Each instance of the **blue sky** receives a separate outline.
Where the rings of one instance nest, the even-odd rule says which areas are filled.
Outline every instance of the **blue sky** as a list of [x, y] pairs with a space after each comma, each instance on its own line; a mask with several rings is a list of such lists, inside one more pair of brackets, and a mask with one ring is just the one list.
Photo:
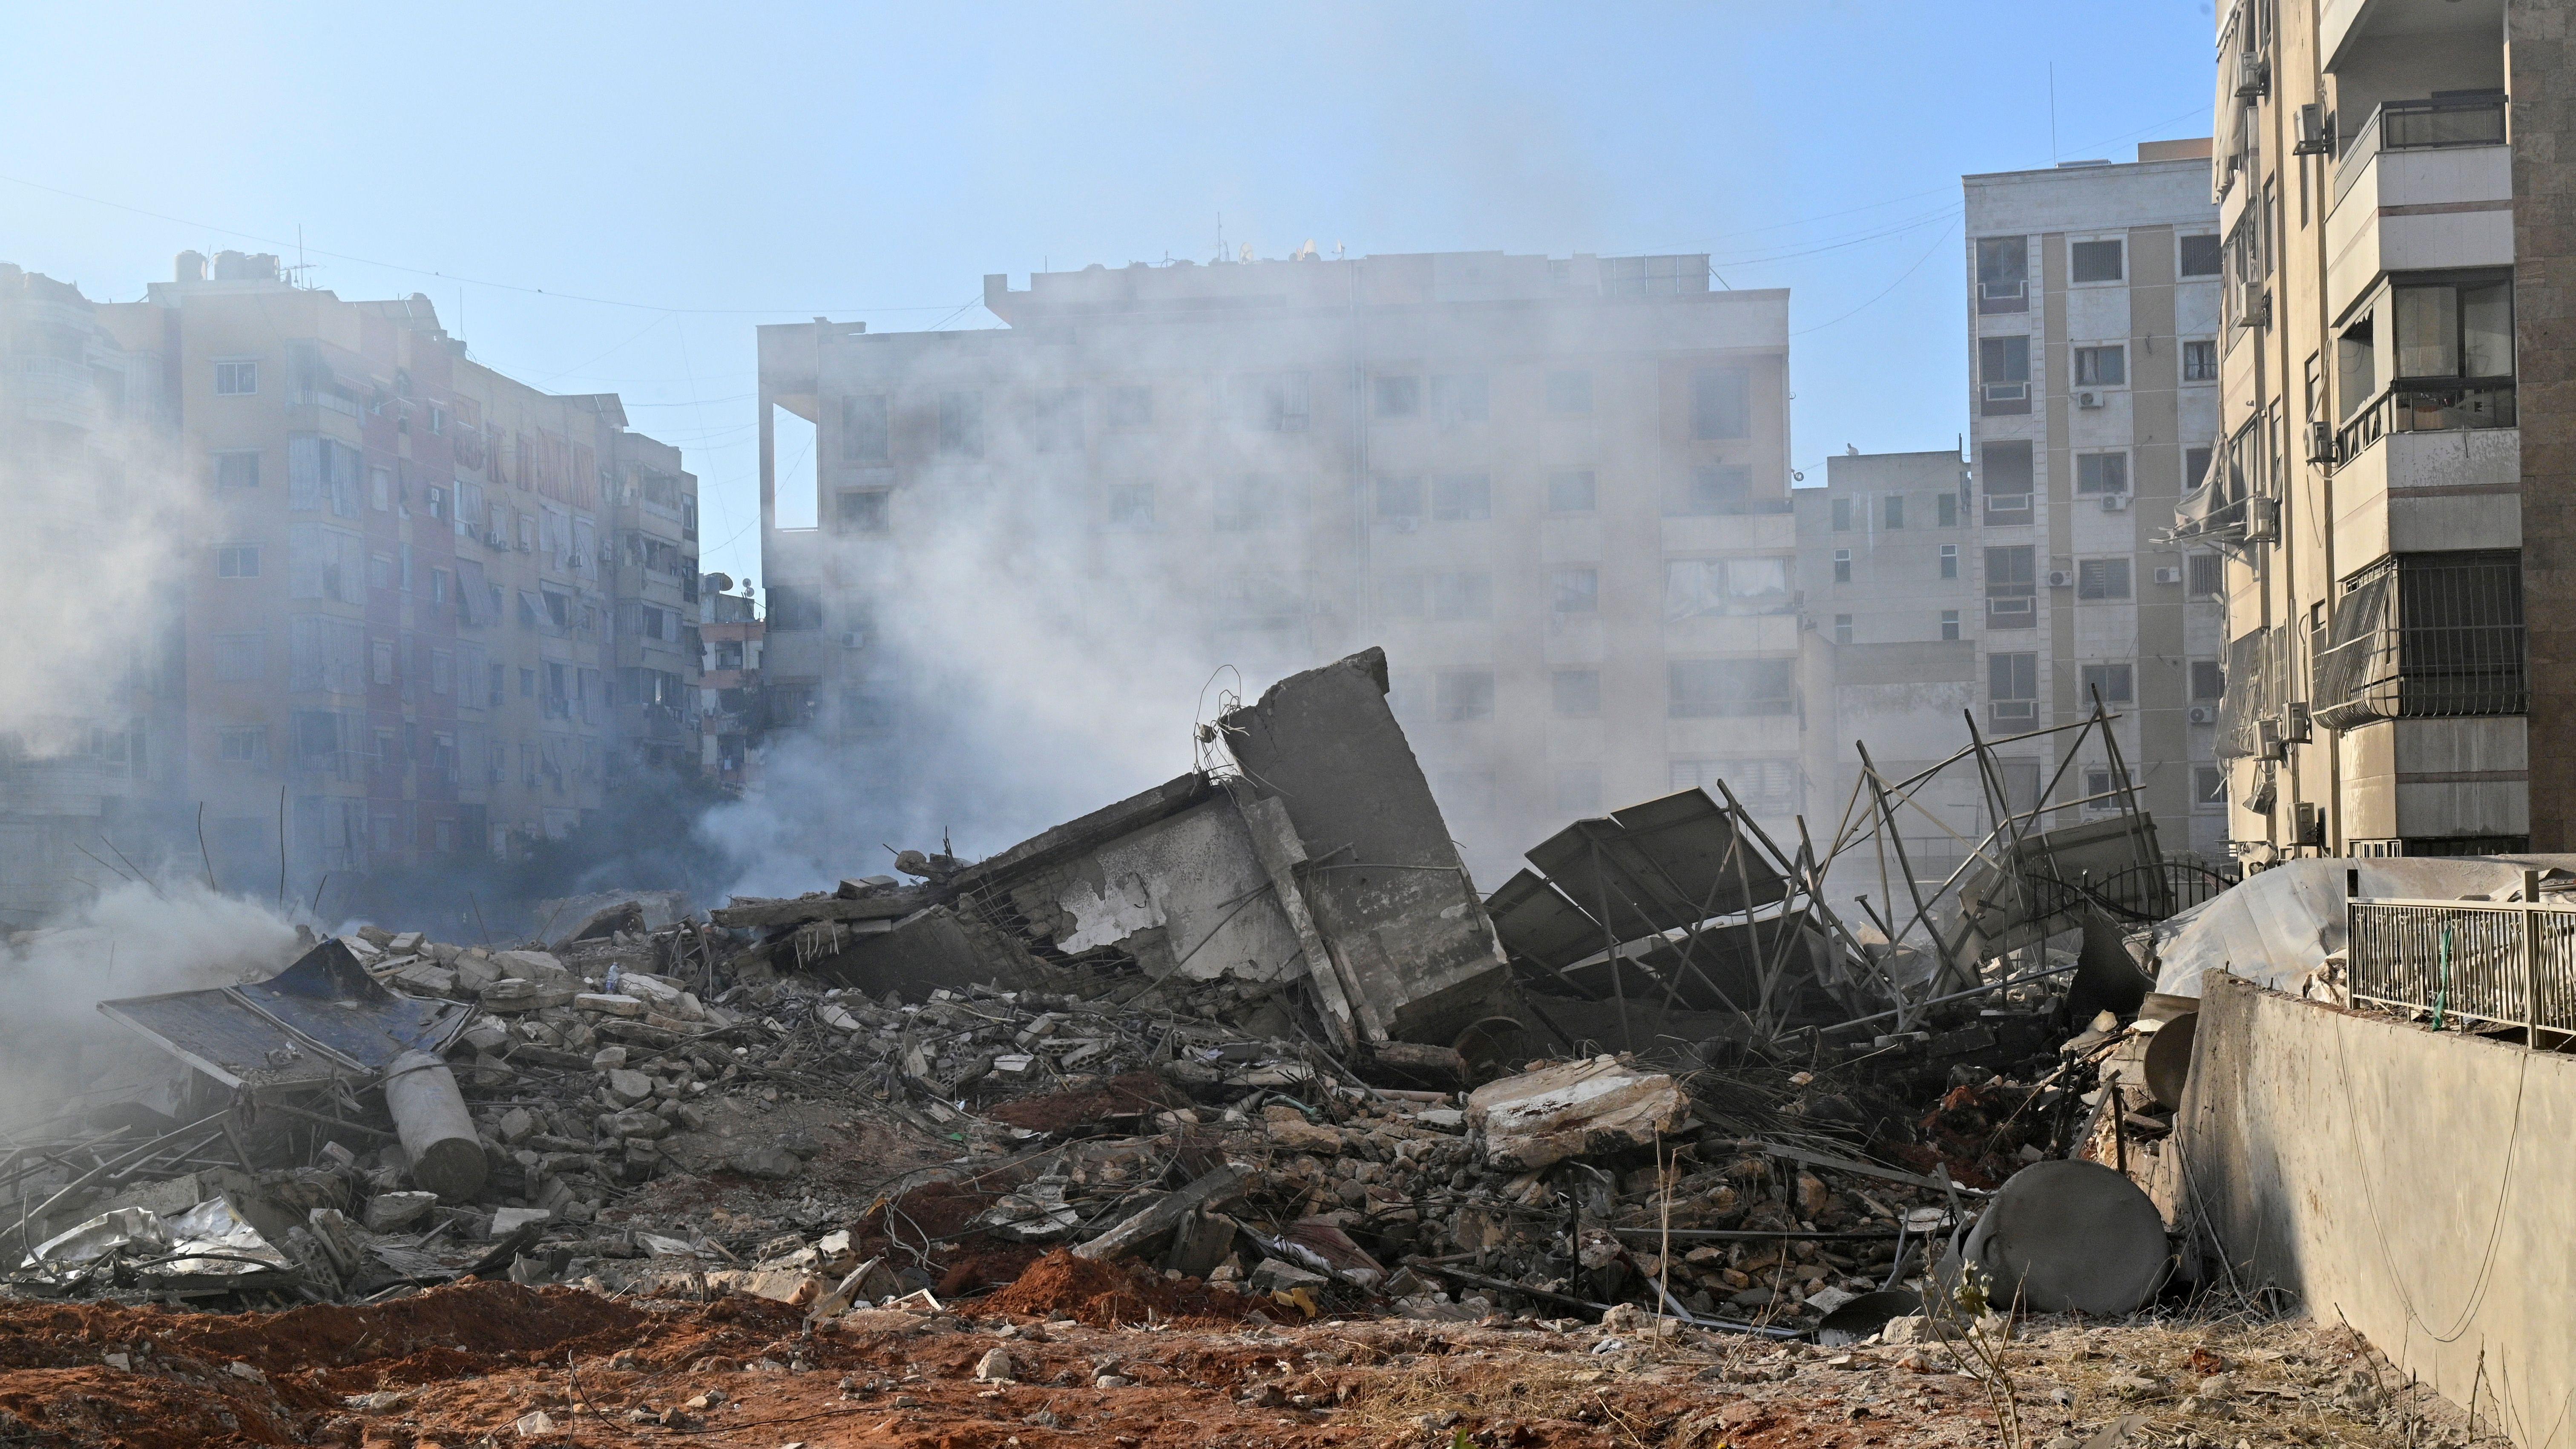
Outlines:
[[2137, 140], [2207, 134], [2212, 20], [2204, 3], [1703, 4], [865, 5], [45, 6], [0, 0], [0, 135], [0, 256], [117, 301], [138, 298], [181, 248], [302, 251], [312, 282], [354, 297], [426, 292], [480, 360], [555, 391], [620, 391], [637, 427], [684, 447], [703, 485], [708, 567], [756, 573], [752, 326], [824, 314], [884, 330], [995, 324], [975, 303], [983, 274], [1213, 254], [1218, 239], [1276, 257], [1311, 239], [1329, 251], [1709, 252], [1730, 285], [1791, 287], [1797, 466], [1813, 469], [1830, 451], [1948, 447], [1965, 424], [1958, 176], [2095, 156], [2129, 160]]

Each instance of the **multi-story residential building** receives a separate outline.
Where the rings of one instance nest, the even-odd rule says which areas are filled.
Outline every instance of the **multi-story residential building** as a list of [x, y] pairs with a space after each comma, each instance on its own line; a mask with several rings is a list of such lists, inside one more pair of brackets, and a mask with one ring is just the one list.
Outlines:
[[[784, 712], [873, 751], [893, 781], [957, 725], [947, 691], [926, 685], [925, 611], [978, 619], [1002, 587], [1046, 581], [1032, 613], [1110, 673], [1131, 647], [1205, 671], [1232, 662], [1252, 684], [1373, 643], [1388, 649], [1398, 710], [1478, 874], [1487, 876], [1565, 819], [1720, 778], [1781, 823], [1799, 806], [1799, 635], [1792, 591], [1785, 291], [1712, 291], [1704, 255], [1553, 259], [1486, 252], [1320, 259], [1042, 272], [1021, 292], [988, 277], [985, 302], [1007, 329], [887, 335], [827, 322], [761, 328], [762, 486], [769, 677]], [[790, 476], [774, 442], [773, 407], [816, 424], [813, 472]], [[969, 578], [928, 571], [974, 536], [995, 553], [994, 573]], [[811, 489], [820, 528], [779, 528], [779, 498]]]
[[700, 582], [698, 634], [702, 650], [699, 680], [700, 766], [707, 778], [729, 789], [742, 790], [756, 779], [757, 751], [765, 735], [769, 706], [762, 661], [765, 627], [748, 583], [741, 594], [732, 593], [733, 581], [727, 574], [710, 573]]
[[[2142, 143], [2135, 163], [2088, 162], [1964, 178], [1969, 276], [1976, 547], [1967, 561], [1979, 591], [1979, 726], [1998, 736], [2078, 721], [2100, 702], [2115, 715], [2118, 746], [2168, 849], [2217, 850], [2226, 836], [2214, 750], [2224, 644], [2216, 553], [2171, 541], [2173, 504], [2207, 472], [2218, 427], [2221, 349], [2219, 220], [2205, 185], [2209, 141]], [[2110, 786], [2108, 759], [2061, 759], [2068, 733], [2004, 748], [2005, 777], [2033, 794], [2064, 765], [2066, 782], [2091, 795]]]
[[682, 469], [679, 450], [639, 434], [619, 431], [612, 436], [614, 559], [611, 585], [615, 600], [615, 702], [620, 750], [615, 767], [697, 772], [702, 751], [698, 701], [700, 589], [696, 479]]
[[[1900, 783], [1967, 746], [1966, 714], [1979, 702], [1978, 654], [1983, 618], [1975, 558], [1978, 542], [1971, 471], [1956, 450], [1830, 456], [1825, 484], [1794, 489], [1799, 549], [1799, 587], [1806, 624], [1821, 641], [1817, 653], [1822, 683], [1808, 691], [1809, 826], [1822, 849], [1855, 801], [1863, 747], [1883, 780]], [[1940, 822], [1910, 810], [1898, 813], [1910, 865], [1937, 882], [1988, 822], [1973, 770], [1952, 770], [1913, 798]], [[1858, 820], [1869, 821], [1868, 800], [1863, 796]]]
[[0, 713], [0, 926], [22, 926], [176, 850], [189, 829], [184, 697], [177, 636], [183, 603], [161, 574], [166, 430], [161, 374], [148, 356], [130, 355], [75, 286], [0, 263], [0, 496], [10, 503], [11, 523], [0, 549], [20, 636]]
[[2570, 174], [2576, 162], [2576, 104], [2565, 6], [2514, 0], [2419, 4], [2331, 0], [2316, 8], [2243, 0], [2218, 10], [2220, 79], [2214, 173], [2228, 273], [2220, 355], [2220, 464], [2206, 493], [2185, 506], [2181, 529], [2228, 551], [2227, 791], [2232, 835], [2248, 846], [2286, 853], [2405, 855], [2567, 848], [2576, 835], [2576, 797], [2534, 763], [2576, 748], [2576, 689], [2566, 539], [2576, 535], [2576, 391], [2571, 391]]
[[[633, 468], [633, 532], [666, 540], [689, 513], [650, 500], [693, 485], [668, 450], [628, 434], [615, 396], [549, 396], [466, 358], [425, 297], [357, 302], [288, 283], [269, 256], [182, 254], [174, 281], [152, 285], [145, 302], [98, 305], [93, 315], [157, 389], [171, 467], [157, 478], [189, 503], [169, 587], [183, 603], [171, 668], [186, 727], [151, 751], [191, 811], [202, 801], [211, 866], [226, 887], [271, 890], [283, 864], [288, 893], [309, 896], [326, 874], [362, 873], [565, 831], [596, 806], [619, 741], [611, 716], [618, 667], [613, 540], [621, 468]], [[675, 558], [653, 553], [637, 608], [684, 603], [696, 577], [693, 546]], [[679, 674], [682, 707], [694, 703], [695, 659], [678, 624], [661, 652], [637, 652], [633, 668]]]

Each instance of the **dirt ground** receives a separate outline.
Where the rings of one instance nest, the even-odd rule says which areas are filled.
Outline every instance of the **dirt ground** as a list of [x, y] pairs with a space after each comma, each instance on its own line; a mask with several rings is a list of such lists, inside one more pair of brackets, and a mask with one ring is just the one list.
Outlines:
[[1654, 1322], [1437, 1324], [1381, 1319], [1167, 1321], [1162, 1308], [1203, 1305], [1207, 1290], [1145, 1278], [1118, 1283], [1058, 1262], [1037, 1264], [1013, 1289], [934, 1317], [868, 1310], [809, 1335], [797, 1310], [745, 1297], [709, 1303], [617, 1302], [575, 1289], [463, 1284], [371, 1307], [312, 1306], [269, 1315], [210, 1315], [108, 1305], [0, 1304], [0, 1442], [166, 1449], [203, 1445], [691, 1444], [771, 1449], [857, 1445], [937, 1449], [1187, 1446], [1673, 1446], [1682, 1449], [2014, 1444], [2066, 1448], [2131, 1415], [2133, 1446], [2467, 1444], [2456, 1410], [2400, 1383], [2347, 1331], [2300, 1320], [2034, 1324], [2000, 1351], [2002, 1374], [1942, 1346], [1827, 1349], [1692, 1332], [1657, 1333]]

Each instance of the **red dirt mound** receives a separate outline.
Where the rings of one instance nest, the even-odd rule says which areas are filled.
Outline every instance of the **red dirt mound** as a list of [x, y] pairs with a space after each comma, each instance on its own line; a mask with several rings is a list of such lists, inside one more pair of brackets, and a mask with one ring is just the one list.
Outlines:
[[1039, 1260], [983, 1305], [986, 1311], [1042, 1317], [1069, 1317], [1097, 1327], [1142, 1323], [1148, 1320], [1237, 1319], [1254, 1305], [1243, 1296], [1216, 1293], [1197, 1280], [1169, 1281], [1138, 1265], [1110, 1264], [1076, 1257], [1060, 1249]]

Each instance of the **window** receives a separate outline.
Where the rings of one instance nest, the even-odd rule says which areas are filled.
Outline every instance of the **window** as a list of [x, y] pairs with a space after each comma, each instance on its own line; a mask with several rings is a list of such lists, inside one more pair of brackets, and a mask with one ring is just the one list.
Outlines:
[[1553, 513], [1584, 513], [1594, 511], [1596, 504], [1595, 474], [1589, 470], [1552, 471], [1547, 478], [1548, 509]]
[[390, 685], [394, 683], [395, 660], [395, 645], [388, 641], [376, 641], [371, 644], [371, 682], [377, 685]]
[[844, 688], [840, 692], [840, 723], [845, 731], [860, 733], [881, 733], [891, 730], [894, 724], [895, 702], [892, 689], [883, 683], [869, 682]]
[[2470, 283], [2396, 286], [2392, 292], [2395, 329], [2395, 379], [2502, 378], [2514, 375], [2512, 284], [2507, 279]]
[[1430, 401], [1434, 420], [1450, 423], [1487, 421], [1489, 413], [1488, 375], [1481, 373], [1449, 375], [1436, 375], [1431, 378]]
[[2128, 662], [2085, 664], [2081, 668], [2082, 703], [2088, 706], [2097, 696], [2107, 704], [2119, 704], [2133, 702], [2133, 665]]
[[433, 604], [445, 604], [449, 598], [450, 573], [443, 569], [431, 569], [431, 600]]
[[254, 489], [259, 486], [260, 456], [256, 451], [238, 451], [212, 454], [215, 486], [220, 490]]
[[1083, 393], [1079, 388], [1039, 389], [1031, 397], [1030, 443], [1034, 450], [1040, 452], [1079, 451], [1083, 444]]
[[1376, 484], [1376, 517], [1382, 522], [1403, 524], [1418, 522], [1423, 513], [1424, 484], [1419, 476], [1380, 477]]
[[1247, 532], [1267, 528], [1277, 523], [1290, 496], [1280, 479], [1262, 475], [1236, 475], [1220, 478], [1215, 482], [1213, 526], [1221, 532]]
[[2024, 335], [1980, 339], [1978, 347], [1982, 410], [1986, 415], [2025, 414], [2029, 411], [2029, 337]]
[[2075, 241], [2069, 246], [2070, 282], [2078, 284], [2120, 282], [2124, 275], [2123, 243], [2118, 240]]
[[2213, 701], [2224, 696], [2224, 665], [2219, 660], [2195, 660], [2190, 662], [2189, 675], [2191, 698], [2196, 701]]
[[265, 727], [218, 728], [217, 735], [217, 752], [219, 760], [228, 763], [265, 764], [268, 758]]
[[1984, 313], [2016, 312], [2027, 310], [2027, 239], [2022, 236], [1979, 238], [1976, 243], [1976, 258], [1979, 312]]
[[983, 398], [979, 391], [952, 391], [941, 393], [939, 401], [940, 450], [944, 455], [979, 458], [984, 455]]
[[1831, 501], [1831, 528], [1835, 531], [1848, 531], [1852, 528], [1853, 520], [1852, 500], [1848, 498], [1836, 498]]
[[2120, 494], [2129, 492], [2128, 457], [2122, 452], [2077, 455], [2077, 493], [2084, 495]]
[[290, 435], [288, 450], [289, 509], [295, 511], [325, 511], [340, 517], [358, 517], [361, 509], [362, 456], [357, 449], [336, 440], [309, 434]]
[[1988, 656], [1990, 717], [1997, 722], [2028, 722], [2037, 719], [2038, 680], [2038, 655], [2034, 652], [1993, 653]]
[[1443, 572], [1430, 575], [1427, 583], [1431, 617], [1440, 620], [1468, 620], [1489, 618], [1491, 613], [1491, 575], [1483, 572]]
[[398, 566], [395, 556], [388, 553], [378, 552], [370, 555], [368, 562], [368, 584], [371, 589], [391, 591], [396, 587]]
[[1834, 619], [1833, 633], [1835, 642], [1839, 645], [1850, 645], [1854, 639], [1854, 616], [1850, 614], [1837, 614]]
[[1944, 641], [1958, 641], [1962, 636], [1960, 610], [1941, 610], [1939, 616], [1940, 638]]
[[1493, 718], [1495, 699], [1495, 678], [1490, 670], [1446, 670], [1435, 675], [1435, 707], [1439, 719], [1452, 722], [1483, 720]]
[[1147, 385], [1122, 385], [1109, 388], [1106, 405], [1107, 423], [1114, 428], [1141, 428], [1151, 426], [1153, 419], [1153, 390]]
[[2192, 553], [2186, 559], [2188, 592], [2192, 598], [2213, 599], [2222, 595], [2224, 586], [2223, 557], [2215, 553]]
[[1942, 545], [1939, 550], [1938, 561], [1938, 576], [1943, 580], [1958, 578], [1959, 545]]
[[1553, 371], [1546, 378], [1546, 403], [1549, 413], [1560, 416], [1589, 415], [1593, 410], [1593, 376], [1587, 371]]
[[1373, 381], [1373, 410], [1376, 417], [1382, 419], [1404, 419], [1418, 416], [1421, 408], [1421, 379], [1416, 376], [1378, 376]]
[[212, 636], [212, 672], [218, 682], [257, 682], [265, 676], [265, 634], [260, 632], [220, 634]]
[[1553, 805], [1559, 815], [1587, 817], [1597, 814], [1602, 807], [1603, 792], [1602, 771], [1598, 765], [1558, 766], [1554, 771]]
[[2226, 776], [2223, 768], [2213, 765], [2195, 765], [2193, 771], [2193, 803], [2195, 808], [2223, 808], [2226, 803]]
[[1676, 718], [1693, 718], [1786, 715], [1794, 712], [1794, 659], [1674, 660], [1668, 662], [1668, 714]]
[[221, 545], [217, 550], [217, 570], [219, 578], [255, 578], [260, 576], [260, 547], [254, 544]]
[[214, 363], [214, 391], [217, 396], [239, 396], [256, 394], [258, 390], [258, 364], [254, 361], [232, 361]]
[[1946, 528], [1957, 526], [1959, 498], [1955, 493], [1945, 492], [1936, 495], [1936, 526]]
[[1665, 617], [1668, 623], [1696, 617], [1781, 614], [1789, 612], [1794, 601], [1789, 589], [1789, 558], [1777, 556], [1744, 556], [1728, 558], [1670, 559], [1665, 564]]
[[1728, 792], [1752, 814], [1777, 818], [1794, 814], [1799, 808], [1801, 771], [1794, 759], [1737, 759], [1675, 759], [1668, 762], [1668, 787], [1674, 791], [1697, 789], [1715, 799]]
[[2185, 339], [2181, 345], [2182, 381], [2187, 382], [2215, 382], [2218, 378], [2218, 349], [2215, 341], [2208, 339]]
[[1986, 621], [1988, 628], [2030, 628], [2036, 625], [2035, 545], [1991, 546], [1984, 550]]
[[1847, 584], [1852, 582], [1853, 572], [1851, 550], [1845, 548], [1834, 550], [1832, 558], [1833, 581], [1838, 584]]
[[2214, 450], [2207, 447], [2185, 448], [2183, 456], [2184, 474], [2182, 481], [2183, 490], [2187, 493], [2200, 487], [2206, 481]]
[[2001, 440], [1984, 443], [1982, 452], [1985, 522], [1991, 525], [2031, 522], [2034, 485], [2033, 448], [2029, 440]]
[[522, 698], [534, 698], [536, 691], [536, 669], [523, 666], [519, 671], [519, 693]]
[[2214, 233], [2197, 235], [2187, 235], [2179, 238], [2179, 274], [2184, 277], [2216, 277], [2222, 274], [2222, 254], [2221, 239]]
[[1551, 609], [1557, 616], [1598, 613], [1599, 575], [1597, 568], [1560, 569], [1552, 574]]
[[1238, 426], [1260, 431], [1281, 432], [1304, 431], [1310, 423], [1308, 373], [1302, 372], [1238, 376], [1229, 382], [1230, 411]]
[[835, 525], [842, 533], [885, 534], [890, 530], [890, 509], [891, 491], [884, 489], [843, 490], [836, 496]]
[[393, 505], [393, 474], [389, 468], [371, 468], [369, 472], [370, 495], [373, 508], [380, 512], [390, 511]]
[[1886, 530], [1902, 530], [1905, 526], [1905, 499], [1903, 495], [1892, 494], [1882, 497], [1882, 524]]
[[1751, 470], [1745, 466], [1695, 467], [1675, 485], [1675, 491], [1666, 499], [1666, 516], [1715, 516], [1742, 512], [1750, 490]]
[[2127, 558], [2079, 559], [2077, 567], [2077, 597], [2081, 600], [2119, 600], [2131, 597], [2131, 561]]
[[1155, 526], [1155, 487], [1150, 483], [1110, 484], [1104, 490], [1105, 520], [1108, 527], [1115, 529], [1150, 530]]
[[884, 393], [868, 393], [844, 397], [842, 409], [843, 455], [846, 461], [865, 463], [885, 463], [890, 458], [889, 399]]
[[443, 522], [452, 521], [447, 490], [443, 487], [433, 485], [425, 487], [424, 498], [426, 512], [431, 518]]
[[1590, 718], [1598, 715], [1600, 698], [1600, 674], [1595, 669], [1560, 669], [1551, 672], [1551, 687], [1553, 711], [1556, 716], [1567, 718]]
[[1440, 521], [1474, 521], [1490, 517], [1490, 488], [1488, 475], [1482, 473], [1442, 475], [1433, 482], [1431, 497], [1433, 518]]
[[822, 606], [818, 592], [810, 585], [773, 584], [768, 587], [769, 601], [768, 630], [772, 632], [819, 630], [822, 626]]
[[2078, 387], [2123, 386], [2126, 381], [2124, 344], [2074, 348], [2074, 382]]
[[1743, 438], [1749, 436], [1750, 395], [1750, 373], [1741, 368], [1697, 368], [1693, 375], [1692, 412], [1694, 438], [1704, 440]]

